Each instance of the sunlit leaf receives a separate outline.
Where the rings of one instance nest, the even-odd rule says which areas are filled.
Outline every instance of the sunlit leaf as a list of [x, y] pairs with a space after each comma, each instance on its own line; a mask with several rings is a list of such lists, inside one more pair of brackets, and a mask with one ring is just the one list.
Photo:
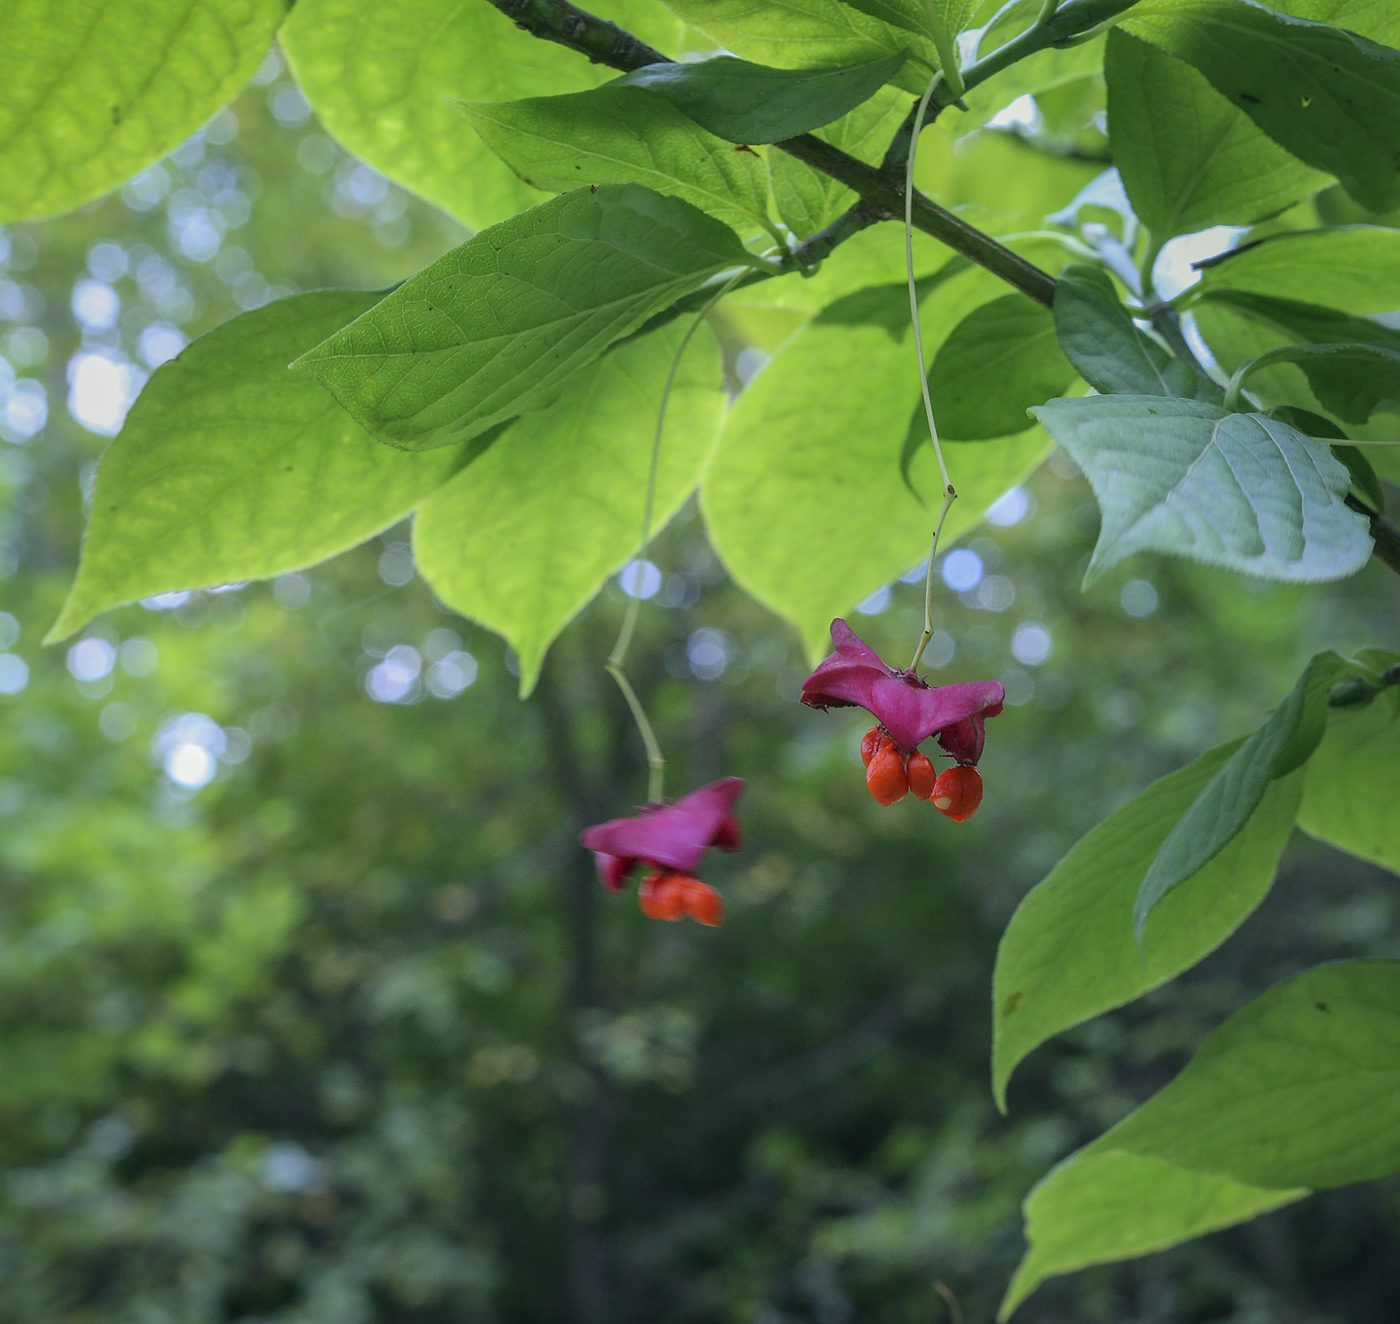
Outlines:
[[1400, 690], [1393, 688], [1368, 704], [1334, 710], [1324, 739], [1309, 762], [1299, 824], [1307, 833], [1400, 874], [1400, 817], [1395, 808], [1400, 792]]
[[1400, 152], [1400, 52], [1345, 30], [1274, 12], [1260, 5], [1229, 0], [1148, 0], [1135, 6], [1124, 22], [1125, 29], [1198, 68], [1215, 88], [1277, 142], [1307, 164], [1334, 175], [1358, 202], [1373, 211], [1384, 212], [1400, 206], [1400, 173], [1395, 168]]
[[1202, 295], [1218, 290], [1234, 290], [1334, 308], [1352, 314], [1388, 313], [1400, 307], [1400, 230], [1378, 226], [1355, 225], [1315, 230], [1289, 231], [1247, 245], [1201, 264], [1202, 278], [1194, 292]]
[[[901, 480], [899, 458], [919, 392], [905, 287], [897, 285], [859, 292], [835, 303], [792, 339], [735, 403], [701, 499], [713, 543], [733, 577], [754, 596], [796, 625], [811, 656], [825, 652], [829, 621], [927, 556], [934, 515]], [[1006, 440], [950, 448], [948, 463], [960, 497], [949, 518], [946, 537], [955, 538], [978, 522], [988, 506], [1042, 460], [1049, 444], [1038, 428]], [[924, 305], [926, 351], [932, 353], [966, 312], [1000, 293], [1001, 286], [978, 268], [950, 277]], [[917, 490], [938, 492], [938, 479], [929, 447], [916, 455], [912, 477]]]
[[1100, 1138], [1059, 1165], [1032, 1192], [1026, 1203], [1031, 1247], [1003, 1304], [1002, 1319], [1046, 1277], [1091, 1263], [1116, 1260], [1159, 1249], [1297, 1198], [1311, 1188], [1332, 1187], [1400, 1171], [1400, 961], [1347, 961], [1315, 968], [1269, 990], [1234, 1015], [1210, 1036], [1175, 1080]]
[[[746, 60], [777, 68], [831, 68], [865, 62], [909, 50], [924, 63], [907, 62], [895, 77], [894, 83], [908, 91], [921, 92], [930, 70], [938, 64], [933, 40], [900, 24], [891, 23], [864, 10], [864, 6], [848, 5], [835, 0], [786, 0], [781, 4], [755, 4], [750, 0], [666, 0], [670, 9], [725, 50]], [[946, 8], [961, 15], [964, 5], [954, 0]]]
[[[855, 202], [855, 192], [785, 152], [769, 152], [768, 163], [774, 200], [784, 222], [801, 238], [822, 229]], [[837, 121], [815, 131], [817, 137], [870, 164], [878, 164], [907, 109], [907, 97], [892, 87], [886, 87]]]
[[0, 53], [0, 222], [37, 217], [74, 208], [102, 195], [161, 158], [199, 129], [244, 86], [261, 63], [288, 8], [287, 0], [132, 0], [119, 4], [55, 4], [53, 0], [7, 0]]
[[735, 144], [768, 143], [791, 138], [831, 123], [871, 97], [896, 75], [908, 56], [903, 52], [855, 65], [824, 69], [784, 69], [755, 64], [727, 55], [699, 61], [649, 65], [623, 77], [615, 85], [642, 89], [662, 98], [703, 128]]
[[997, 1317], [1005, 1322], [1045, 1279], [1089, 1266], [1128, 1259], [1164, 1249], [1290, 1204], [1310, 1194], [1306, 1188], [1276, 1190], [1243, 1183], [1221, 1174], [1192, 1170], [1151, 1156], [1110, 1149], [1080, 1152], [1049, 1173], [1031, 1192], [1023, 1205], [1029, 1247], [1013, 1278]]
[[[394, 0], [299, 0], [280, 35], [281, 46], [324, 128], [353, 153], [399, 184], [443, 208], [473, 229], [489, 226], [533, 205], [539, 199], [460, 119], [449, 99], [508, 100], [583, 91], [615, 77], [614, 71], [516, 28], [502, 13], [480, 0]], [[608, 0], [590, 7], [669, 55], [677, 51], [683, 27], [657, 0]]]
[[153, 374], [99, 466], [78, 577], [49, 640], [61, 639], [107, 608], [159, 593], [268, 577], [311, 564], [358, 544], [398, 520], [451, 476], [467, 457], [460, 448], [418, 457], [373, 442], [311, 376], [288, 369], [288, 361], [373, 305], [381, 295], [351, 290], [297, 295], [235, 318], [192, 344]]
[[1218, 224], [1248, 225], [1275, 214], [1328, 183], [1325, 176], [1303, 164], [1275, 142], [1191, 66], [1117, 28], [1109, 34], [1105, 62], [1108, 91], [1108, 126], [1112, 152], [1134, 211], [1157, 243]]
[[1133, 936], [1133, 909], [1141, 881], [1169, 833], [1204, 788], [1241, 745], [1239, 741], [1208, 752], [1186, 767], [1156, 782], [1087, 834], [1021, 903], [1001, 939], [994, 978], [993, 1087], [1003, 1107], [1007, 1083], [1016, 1066], [1039, 1045], [1067, 1028], [1128, 1002], [1189, 968], [1222, 943], [1260, 903], [1272, 884], [1279, 856], [1290, 835], [1302, 790], [1302, 774], [1273, 781], [1242, 831], [1162, 903], [1149, 921], [1140, 948]]
[[1370, 557], [1371, 543], [1365, 518], [1343, 505], [1350, 477], [1330, 448], [1265, 415], [1232, 413], [1203, 402], [1152, 397], [1100, 396], [1082, 400], [1056, 400], [1032, 411], [1086, 473], [1100, 505], [1103, 525], [1084, 583], [1091, 583], [1110, 567], [1138, 551], [1166, 552], [1247, 573], [1288, 582], [1322, 582], [1355, 573]]
[[[415, 520], [414, 549], [424, 576], [445, 603], [505, 637], [519, 656], [521, 694], [532, 691], [547, 648], [555, 637], [638, 548], [653, 437], [665, 381], [687, 323], [679, 322], [622, 346], [579, 374], [567, 395], [556, 404], [516, 421], [480, 459], [426, 501]], [[724, 410], [719, 354], [713, 336], [703, 328], [693, 339], [676, 377], [661, 445], [654, 524], [660, 528], [696, 486], [714, 448]]]
[[586, 185], [632, 182], [684, 200], [748, 235], [768, 229], [766, 169], [758, 155], [740, 151], [706, 131], [663, 99], [633, 88], [608, 86], [580, 93], [501, 102], [457, 102], [457, 107], [485, 142], [527, 185], [556, 193]]
[[414, 276], [360, 318], [296, 361], [296, 366], [314, 375], [377, 438], [405, 449], [422, 450], [463, 441], [510, 417], [552, 403], [572, 375], [654, 314], [725, 269], [753, 263], [732, 231], [684, 202], [632, 185], [606, 185], [562, 195], [481, 233]]
[[935, 357], [929, 373], [929, 386], [940, 434], [951, 440], [983, 440], [1013, 434], [1033, 425], [1027, 409], [1067, 390], [1075, 371], [1060, 348], [1051, 312], [1022, 294], [1008, 294], [974, 310], [949, 335]]

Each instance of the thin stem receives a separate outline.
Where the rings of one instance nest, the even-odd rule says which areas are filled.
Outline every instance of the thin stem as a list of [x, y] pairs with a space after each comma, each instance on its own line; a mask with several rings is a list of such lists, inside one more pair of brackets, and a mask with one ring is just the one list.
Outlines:
[[915, 673], [934, 632], [932, 617], [932, 607], [934, 564], [944, 523], [956, 497], [951, 485], [946, 490], [943, 505], [935, 528], [926, 571], [924, 605], [924, 628], [909, 669]]
[[916, 671], [932, 635], [932, 602], [934, 562], [943, 525], [957, 494], [951, 482], [942, 450], [933, 409], [924, 352], [914, 266], [912, 213], [913, 185], [919, 136], [922, 130], [924, 114], [931, 98], [943, 77], [940, 73], [930, 80], [919, 103], [912, 129], [905, 181], [905, 230], [906, 270], [917, 367], [926, 417], [943, 487], [943, 505], [935, 527], [926, 575], [924, 630], [910, 666], [910, 671]]
[[664, 789], [664, 773], [666, 761], [657, 738], [644, 709], [621, 665], [609, 658], [604, 667], [617, 683], [631, 712], [646, 749], [649, 771], [647, 803], [660, 803]]
[[[640, 609], [641, 598], [623, 586], [630, 595], [618, 637], [604, 667], [617, 683], [631, 711], [647, 753], [649, 772], [648, 802], [659, 802], [663, 793], [665, 761], [659, 742], [641, 703], [625, 673], [625, 663]], [[653, 434], [644, 498], [638, 563], [644, 562], [651, 544], [662, 439], [668, 405], [685, 351], [696, 331], [714, 306], [748, 274], [745, 269], [736, 273], [709, 298], [683, 336], [672, 359], [664, 385]]]

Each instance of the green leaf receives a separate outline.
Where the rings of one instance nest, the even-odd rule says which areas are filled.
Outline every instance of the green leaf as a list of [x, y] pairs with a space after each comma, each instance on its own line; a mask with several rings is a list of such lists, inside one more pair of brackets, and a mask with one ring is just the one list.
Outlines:
[[1337, 26], [1390, 46], [1400, 45], [1400, 13], [1390, 0], [1278, 0], [1270, 8], [1301, 18]]
[[1271, 236], [1196, 265], [1204, 274], [1192, 293], [1198, 296], [1226, 289], [1327, 306], [1353, 314], [1380, 314], [1400, 308], [1400, 230], [1382, 226], [1356, 225], [1313, 230], [1291, 231]]
[[1323, 1188], [1382, 1177], [1400, 1169], [1400, 961], [1345, 961], [1317, 967], [1273, 988], [1230, 1017], [1205, 1042], [1177, 1079], [1097, 1141], [1093, 1147], [1149, 1154], [1194, 1170], [1218, 1172], [1258, 1186]]
[[[1351, 342], [1373, 342], [1400, 348], [1400, 334], [1375, 322], [1318, 306], [1233, 290], [1214, 290], [1201, 297], [1193, 308], [1193, 317], [1221, 367], [1232, 374], [1245, 363], [1295, 343], [1320, 344]], [[1325, 408], [1300, 368], [1287, 362], [1276, 362], [1250, 374], [1250, 391], [1268, 406], [1291, 405], [1315, 412]]]
[[[906, 91], [922, 92], [930, 70], [939, 65], [932, 39], [864, 11], [862, 6], [848, 5], [835, 0], [785, 0], [781, 3], [754, 4], [751, 0], [666, 0], [672, 11], [723, 49], [749, 61], [776, 68], [834, 68], [891, 56], [908, 49], [919, 60], [906, 62], [893, 81]], [[961, 13], [962, 4], [947, 7]]]
[[1150, 232], [1155, 244], [1218, 224], [1247, 225], [1271, 217], [1326, 184], [1326, 178], [1295, 159], [1269, 137], [1193, 68], [1117, 28], [1109, 33], [1105, 58], [1110, 145], [1126, 191], [1136, 214]]
[[[614, 77], [614, 71], [516, 28], [502, 13], [480, 0], [394, 0], [298, 0], [280, 35], [281, 46], [324, 128], [350, 151], [392, 179], [478, 230], [534, 205], [538, 196], [463, 125], [449, 98], [499, 101], [583, 91]], [[602, 14], [661, 50], [679, 48], [683, 27], [657, 0], [608, 0]]]
[[1186, 970], [1220, 945], [1252, 912], [1271, 888], [1279, 857], [1290, 835], [1302, 790], [1302, 775], [1274, 780], [1241, 833], [1162, 902], [1138, 946], [1133, 937], [1133, 907], [1142, 878], [1175, 824], [1243, 742], [1234, 742], [1210, 751], [1186, 767], [1154, 783], [1080, 840], [1046, 878], [1022, 900], [999, 944], [993, 987], [993, 1087], [999, 1106], [1004, 1107], [1007, 1082], [1017, 1065], [1038, 1046], [1064, 1030], [1136, 998]]
[[[1027, 1199], [1031, 1248], [1003, 1305], [1002, 1318], [1045, 1277], [1084, 1265], [1142, 1254], [1251, 1216], [1317, 1189], [1380, 1177], [1400, 1170], [1400, 961], [1350, 961], [1321, 966], [1276, 986], [1234, 1014], [1210, 1036], [1175, 1080], [1109, 1131], [1052, 1170]], [[1115, 1162], [1119, 1154], [1161, 1165]], [[1221, 1179], [1252, 1188], [1252, 1192], [1221, 1184]], [[1106, 1219], [1105, 1201], [1118, 1217]]]
[[1245, 0], [1150, 0], [1134, 7], [1123, 27], [1193, 65], [1234, 105], [1238, 106], [1275, 141], [1309, 165], [1334, 175], [1356, 200], [1373, 211], [1385, 212], [1400, 205], [1400, 52], [1342, 29], [1281, 14]]
[[297, 360], [294, 365], [311, 373], [377, 438], [407, 450], [423, 450], [466, 440], [506, 419], [553, 402], [573, 374], [652, 316], [726, 269], [756, 264], [729, 229], [677, 198], [667, 198], [634, 185], [606, 185], [567, 193], [484, 231], [414, 276], [367, 313]]
[[398, 521], [469, 458], [459, 449], [413, 456], [377, 444], [352, 421], [314, 379], [286, 367], [290, 359], [376, 303], [377, 292], [329, 291], [298, 295], [237, 317], [197, 340], [153, 374], [99, 465], [78, 577], [47, 642], [64, 639], [101, 610], [164, 592], [265, 578], [317, 562], [359, 543]]
[[287, 0], [202, 0], [88, 5], [72, 14], [54, 0], [8, 0], [0, 62], [0, 223], [43, 216], [78, 207], [104, 194], [167, 154], [200, 128], [248, 82], [266, 54], [287, 9]]
[[965, 317], [944, 341], [929, 372], [929, 386], [940, 435], [950, 440], [983, 440], [1014, 434], [1033, 425], [1027, 410], [1066, 390], [1075, 376], [1073, 368], [1059, 347], [1052, 313], [1024, 295], [1013, 293], [984, 304]]
[[1400, 410], [1400, 344], [1345, 342], [1280, 347], [1270, 351], [1238, 371], [1234, 380], [1240, 383], [1247, 382], [1252, 372], [1283, 362], [1296, 363], [1305, 375], [1318, 399], [1328, 411], [1347, 422], [1365, 423], [1377, 409]]
[[[712, 543], [737, 582], [756, 598], [796, 625], [811, 657], [825, 653], [829, 621], [927, 556], [933, 516], [905, 485], [899, 470], [899, 455], [919, 394], [906, 288], [893, 285], [859, 292], [833, 304], [793, 337], [734, 404], [701, 498]], [[978, 522], [987, 507], [1043, 459], [1049, 447], [1043, 432], [1032, 430], [1011, 439], [958, 448], [947, 459], [960, 496], [944, 529], [950, 542]], [[980, 269], [970, 269], [939, 283], [925, 311], [926, 350], [933, 350], [968, 310], [1000, 293], [997, 282]], [[937, 491], [938, 481], [930, 448], [921, 448], [912, 468], [916, 481]]]
[[1268, 719], [1236, 751], [1202, 789], [1163, 842], [1141, 882], [1133, 910], [1134, 933], [1140, 943], [1150, 914], [1169, 893], [1191, 878], [1236, 837], [1259, 806], [1271, 781], [1305, 764], [1322, 737], [1326, 724], [1327, 702], [1333, 683], [1346, 665], [1338, 654], [1329, 651], [1314, 656], [1291, 692]]
[[[826, 226], [855, 202], [856, 193], [837, 181], [784, 152], [773, 152], [767, 157], [773, 197], [780, 216], [794, 233], [805, 238]], [[907, 97], [894, 87], [886, 87], [837, 121], [815, 131], [815, 136], [869, 164], [878, 164], [907, 108]]]
[[1054, 325], [1063, 351], [1079, 374], [1100, 393], [1193, 397], [1198, 387], [1196, 373], [1150, 336], [1140, 330], [1118, 296], [1108, 273], [1099, 266], [1073, 265], [1060, 274], [1055, 294]]
[[613, 85], [640, 88], [664, 99], [689, 118], [719, 137], [738, 144], [769, 143], [791, 138], [831, 123], [873, 96], [900, 70], [908, 55], [903, 52], [855, 65], [832, 69], [782, 69], [751, 63], [728, 55], [699, 61], [650, 65], [627, 74]]
[[768, 187], [764, 161], [755, 154], [740, 151], [706, 131], [662, 99], [633, 88], [606, 86], [591, 91], [505, 102], [456, 102], [457, 107], [485, 142], [529, 186], [559, 193], [582, 185], [638, 183], [660, 193], [678, 197], [748, 235], [773, 230], [767, 214]]
[[1103, 511], [1101, 532], [1085, 580], [1086, 587], [1111, 567], [1139, 550], [1166, 552], [1246, 573], [1287, 582], [1320, 582], [1344, 577], [1357, 571], [1371, 555], [1367, 519], [1343, 505], [1350, 475], [1327, 446], [1261, 414], [1230, 413], [1204, 402], [1141, 396], [1101, 396], [1080, 400], [1057, 400], [1032, 411], [1085, 472]]
[[1081, 1151], [1050, 1172], [1029, 1194], [1023, 1206], [1029, 1247], [1010, 1284], [997, 1316], [1003, 1323], [1048, 1278], [1087, 1267], [1146, 1255], [1247, 1220], [1296, 1201], [1311, 1193], [1306, 1189], [1275, 1190], [1258, 1187], [1220, 1175], [1187, 1169], [1157, 1158], [1112, 1149], [1099, 1152]]
[[[416, 516], [413, 547], [423, 574], [444, 603], [502, 635], [519, 654], [521, 696], [533, 690], [546, 650], [558, 634], [638, 548], [652, 444], [665, 381], [688, 322], [678, 322], [621, 346], [578, 375], [569, 393], [556, 404], [512, 423], [491, 449], [428, 500]], [[716, 444], [725, 406], [719, 352], [713, 337], [703, 327], [683, 357], [669, 402], [660, 452], [654, 525], [661, 528], [696, 486]]]
[[[957, 119], [956, 128], [961, 133], [966, 133], [986, 122], [1021, 96], [1045, 93], [1099, 73], [1104, 63], [1104, 39], [1100, 37], [1062, 49], [1052, 47], [1032, 54], [1014, 63], [966, 93], [964, 101], [969, 109]], [[1001, 45], [992, 26], [982, 37], [980, 49], [985, 54]]]
[[1400, 689], [1392, 688], [1367, 705], [1332, 710], [1327, 732], [1309, 763], [1299, 823], [1305, 832], [1400, 874], [1400, 816], [1395, 809], [1400, 800]]

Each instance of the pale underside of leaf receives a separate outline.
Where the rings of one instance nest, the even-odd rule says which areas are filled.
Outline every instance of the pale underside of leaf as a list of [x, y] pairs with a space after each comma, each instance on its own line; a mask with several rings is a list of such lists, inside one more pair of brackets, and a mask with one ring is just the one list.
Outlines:
[[1077, 401], [1054, 401], [1032, 411], [1085, 471], [1103, 512], [1103, 528], [1084, 582], [1089, 585], [1111, 566], [1138, 551], [1159, 551], [1286, 582], [1322, 582], [1354, 574], [1370, 556], [1371, 542], [1365, 519], [1342, 504], [1351, 479], [1326, 446], [1273, 419], [1257, 414], [1232, 414], [1205, 403], [1152, 397], [1109, 396]]

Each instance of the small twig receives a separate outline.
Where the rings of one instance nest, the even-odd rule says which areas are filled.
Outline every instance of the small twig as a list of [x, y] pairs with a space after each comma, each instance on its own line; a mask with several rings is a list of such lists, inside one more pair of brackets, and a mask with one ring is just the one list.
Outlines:
[[1366, 515], [1369, 520], [1376, 558], [1400, 575], [1400, 531], [1380, 514], [1349, 493], [1344, 500], [1350, 508]]
[[[559, 43], [597, 62], [627, 73], [649, 64], [673, 62], [622, 29], [563, 0], [487, 0], [534, 37]], [[1047, 308], [1053, 304], [1055, 281], [1050, 275], [951, 212], [917, 193], [912, 200], [912, 225], [996, 274]], [[904, 207], [904, 191], [899, 181], [813, 135], [804, 134], [773, 145], [854, 190], [882, 219], [898, 217]]]

